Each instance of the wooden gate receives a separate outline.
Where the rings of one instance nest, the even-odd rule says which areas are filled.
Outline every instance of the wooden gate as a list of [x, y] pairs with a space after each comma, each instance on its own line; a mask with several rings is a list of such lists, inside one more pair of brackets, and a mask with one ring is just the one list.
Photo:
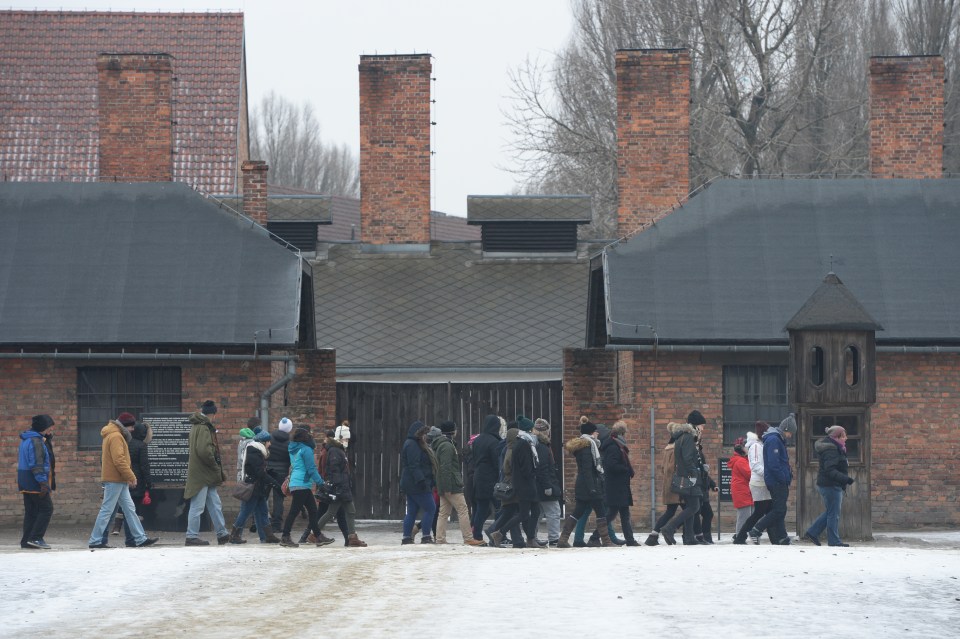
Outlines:
[[496, 414], [511, 422], [519, 413], [534, 419], [541, 416], [550, 422], [554, 433], [552, 445], [556, 459], [561, 460], [562, 386], [561, 381], [543, 382], [484, 384], [418, 384], [337, 382], [337, 423], [348, 418], [351, 423], [350, 457], [355, 471], [355, 503], [358, 519], [403, 519], [406, 501], [399, 492], [400, 466], [400, 452], [410, 425], [418, 420], [432, 426], [450, 418], [458, 424], [458, 444], [462, 445], [471, 435], [479, 432], [487, 415]]

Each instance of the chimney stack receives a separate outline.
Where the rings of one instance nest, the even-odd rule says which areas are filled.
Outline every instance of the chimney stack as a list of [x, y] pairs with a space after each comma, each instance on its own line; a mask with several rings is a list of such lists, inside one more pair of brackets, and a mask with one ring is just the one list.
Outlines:
[[944, 108], [944, 61], [940, 55], [903, 57], [895, 56], [879, 56], [870, 58], [870, 173], [874, 178], [940, 178], [943, 172]]
[[172, 127], [172, 57], [167, 54], [104, 54], [98, 54], [99, 174], [101, 180], [160, 181], [171, 181], [173, 144]]
[[361, 196], [361, 241], [373, 244], [430, 244], [430, 87], [432, 66], [430, 54], [376, 55], [361, 56], [359, 65], [360, 85], [360, 174]]
[[618, 210], [618, 236], [631, 235], [665, 216], [674, 205], [685, 200], [689, 194], [690, 54], [686, 49], [618, 50], [615, 55], [617, 86], [617, 142], [619, 203]]
[[268, 166], [265, 161], [257, 160], [249, 160], [241, 162], [243, 210], [244, 215], [265, 228], [268, 221], [267, 196], [267, 182]]

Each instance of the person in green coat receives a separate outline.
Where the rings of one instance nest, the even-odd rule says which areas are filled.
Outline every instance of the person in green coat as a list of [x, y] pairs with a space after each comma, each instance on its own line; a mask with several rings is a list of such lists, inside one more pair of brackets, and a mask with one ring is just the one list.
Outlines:
[[432, 445], [437, 461], [438, 472], [436, 481], [440, 504], [436, 535], [436, 544], [445, 544], [448, 519], [452, 508], [456, 510], [464, 544], [472, 546], [486, 546], [486, 542], [474, 539], [470, 523], [469, 512], [463, 495], [464, 487], [460, 454], [453, 440], [456, 435], [456, 424], [452, 421], [443, 421], [440, 426], [441, 435], [434, 440]]
[[210, 416], [216, 414], [217, 408], [213, 401], [206, 400], [199, 411], [193, 414], [189, 419], [192, 426], [189, 438], [187, 479], [183, 497], [190, 500], [185, 546], [208, 546], [209, 542], [199, 538], [200, 518], [205, 510], [209, 512], [220, 546], [230, 541], [230, 535], [226, 527], [221, 502], [216, 488], [226, 480], [215, 428], [212, 423]]

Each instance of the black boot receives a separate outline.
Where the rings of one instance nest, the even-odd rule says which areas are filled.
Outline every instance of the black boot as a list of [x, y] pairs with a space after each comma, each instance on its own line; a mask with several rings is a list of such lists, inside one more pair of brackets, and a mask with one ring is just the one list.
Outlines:
[[648, 536], [644, 543], [644, 545], [650, 546], [654, 546], [659, 545], [659, 534], [656, 532], [651, 532]]

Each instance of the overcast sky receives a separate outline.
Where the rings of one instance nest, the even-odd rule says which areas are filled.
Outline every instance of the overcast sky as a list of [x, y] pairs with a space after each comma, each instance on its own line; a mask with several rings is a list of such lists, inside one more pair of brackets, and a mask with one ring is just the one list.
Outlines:
[[360, 54], [429, 53], [433, 55], [434, 99], [432, 202], [433, 209], [465, 216], [467, 194], [508, 194], [515, 188], [515, 176], [502, 169], [513, 165], [507, 148], [510, 134], [502, 112], [509, 105], [509, 72], [529, 57], [550, 64], [569, 38], [571, 27], [569, 0], [482, 0], [474, 3], [455, 0], [289, 0], [257, 1], [179, 0], [124, 1], [112, 4], [87, 0], [39, 0], [29, 3], [12, 3], [13, 8], [162, 11], [244, 11], [245, 19], [247, 71], [251, 109], [270, 89], [296, 102], [309, 101], [314, 105], [327, 142], [346, 143], [359, 152], [358, 62]]

